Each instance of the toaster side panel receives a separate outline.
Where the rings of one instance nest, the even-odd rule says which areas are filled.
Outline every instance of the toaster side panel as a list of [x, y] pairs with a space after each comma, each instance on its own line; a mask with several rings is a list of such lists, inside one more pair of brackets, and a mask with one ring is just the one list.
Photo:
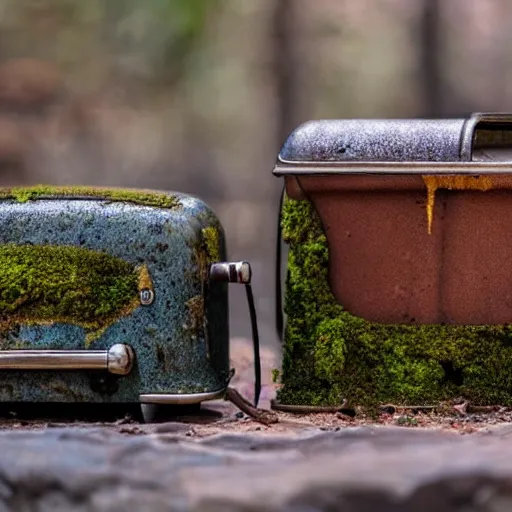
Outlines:
[[[205, 227], [214, 226], [219, 234], [219, 252], [224, 251], [221, 228], [210, 210], [198, 200], [185, 197], [178, 208], [166, 209], [110, 201], [58, 199], [18, 202], [10, 200], [0, 202], [0, 265], [12, 265], [13, 259], [2, 261], [3, 255], [15, 255], [17, 263], [27, 265], [27, 280], [39, 279], [39, 291], [30, 296], [33, 286], [22, 298], [12, 296], [12, 308], [4, 307], [0, 320], [0, 350], [15, 349], [106, 350], [116, 343], [128, 343], [135, 351], [135, 366], [128, 376], [120, 377], [94, 372], [54, 371], [0, 371], [0, 401], [107, 401], [128, 402], [139, 401], [139, 396], [146, 393], [189, 394], [211, 392], [224, 388], [228, 373], [227, 352], [228, 336], [227, 325], [227, 290], [215, 289], [215, 315], [222, 320], [210, 335], [205, 313], [207, 268], [211, 258], [205, 239]], [[109, 287], [90, 285], [108, 277], [113, 284]], [[151, 303], [143, 304], [140, 297], [150, 289]], [[29, 263], [39, 254], [39, 265]], [[76, 267], [81, 260], [88, 270]], [[210, 349], [214, 336], [217, 351]], [[25, 249], [30, 258], [19, 257]], [[51, 311], [59, 312], [52, 319]]]

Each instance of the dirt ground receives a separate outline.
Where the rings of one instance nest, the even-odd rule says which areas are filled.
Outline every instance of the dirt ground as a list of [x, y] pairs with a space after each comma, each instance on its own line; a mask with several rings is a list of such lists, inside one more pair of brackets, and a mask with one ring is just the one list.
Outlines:
[[151, 423], [144, 423], [138, 415], [130, 412], [103, 419], [101, 410], [97, 410], [95, 414], [77, 414], [65, 407], [58, 411], [41, 408], [37, 410], [20, 410], [15, 408], [3, 414], [0, 420], [0, 430], [40, 430], [48, 428], [72, 427], [80, 429], [103, 428], [128, 435], [162, 434], [183, 435], [189, 437], [205, 437], [218, 434], [261, 433], [261, 434], [294, 436], [305, 431], [336, 431], [352, 427], [372, 426], [381, 427], [400, 427], [419, 430], [435, 430], [462, 435], [491, 432], [496, 429], [506, 433], [508, 425], [512, 435], [512, 409], [500, 409], [483, 412], [465, 412], [462, 407], [457, 406], [452, 412], [446, 411], [441, 413], [404, 410], [391, 410], [372, 417], [363, 414], [353, 417], [340, 413], [295, 414], [276, 412], [277, 422], [270, 425], [262, 424], [240, 411], [231, 403], [224, 401], [217, 401], [202, 405], [200, 410], [176, 415], [171, 412], [160, 417]]

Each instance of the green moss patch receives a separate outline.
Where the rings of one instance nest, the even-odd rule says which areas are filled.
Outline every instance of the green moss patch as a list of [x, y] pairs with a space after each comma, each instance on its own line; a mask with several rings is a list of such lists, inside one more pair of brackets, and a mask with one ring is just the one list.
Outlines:
[[[121, 317], [129, 313], [139, 306], [138, 292], [140, 278], [147, 279], [147, 272], [120, 259], [103, 253], [72, 246], [47, 246], [6, 244], [0, 246], [0, 323], [4, 331], [17, 324], [40, 324], [67, 323], [79, 325], [91, 331], [100, 331]], [[88, 338], [90, 342], [95, 336]]]
[[215, 262], [221, 261], [221, 242], [219, 229], [213, 226], [209, 226], [200, 230], [198, 238], [189, 241], [189, 246], [191, 250], [194, 267], [187, 275], [187, 279], [200, 282], [201, 287], [208, 278], [208, 274], [210, 265]]
[[64, 187], [58, 187], [41, 185], [31, 187], [5, 188], [0, 189], [0, 199], [11, 199], [20, 202], [25, 202], [39, 199], [67, 197], [68, 198], [95, 198], [113, 201], [126, 202], [142, 205], [169, 209], [179, 207], [181, 204], [178, 198], [172, 195], [163, 193], [141, 190], [119, 189], [111, 189], [80, 186]]
[[212, 262], [217, 262], [221, 260], [220, 251], [220, 246], [219, 233], [218, 229], [212, 226], [210, 226], [202, 229], [202, 234], [206, 247], [207, 252], [209, 257]]
[[363, 405], [371, 406], [390, 402], [400, 405], [432, 405], [445, 400], [462, 397], [481, 405], [512, 405], [512, 327], [507, 326], [397, 325], [385, 325], [368, 322], [345, 311], [332, 294], [328, 282], [328, 245], [319, 219], [310, 202], [287, 199], [284, 204], [282, 224], [284, 240], [289, 244], [289, 255], [285, 309], [287, 321], [281, 378], [282, 387], [278, 393], [278, 400], [284, 404], [299, 405], [338, 405], [346, 398], [352, 406]]

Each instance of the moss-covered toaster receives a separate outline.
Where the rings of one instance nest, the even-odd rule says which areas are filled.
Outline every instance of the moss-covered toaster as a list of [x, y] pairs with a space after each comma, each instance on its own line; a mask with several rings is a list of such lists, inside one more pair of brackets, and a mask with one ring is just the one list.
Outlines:
[[227, 282], [250, 283], [250, 265], [246, 262], [227, 263], [223, 227], [210, 209], [200, 200], [186, 195], [118, 189], [60, 188], [39, 186], [31, 188], [0, 189], [0, 402], [103, 402], [157, 404], [195, 404], [223, 396], [230, 377]]

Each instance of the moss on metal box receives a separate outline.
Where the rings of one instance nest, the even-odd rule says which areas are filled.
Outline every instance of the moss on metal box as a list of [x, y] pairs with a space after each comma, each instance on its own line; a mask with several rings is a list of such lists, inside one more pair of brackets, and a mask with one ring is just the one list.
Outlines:
[[90, 342], [111, 324], [121, 317], [129, 314], [139, 306], [138, 291], [142, 288], [152, 287], [151, 279], [145, 266], [136, 267], [123, 260], [104, 253], [73, 246], [25, 245], [6, 244], [0, 246], [0, 325], [4, 331], [17, 324], [38, 324], [69, 323], [84, 327], [90, 333], [85, 341]]
[[310, 202], [287, 199], [284, 204], [282, 221], [283, 237], [289, 245], [289, 255], [285, 309], [287, 321], [281, 378], [282, 387], [277, 394], [281, 403], [293, 405], [338, 405], [346, 398], [351, 406], [363, 405], [372, 406], [388, 402], [405, 405], [435, 405], [441, 401], [461, 397], [482, 405], [512, 405], [512, 326], [390, 325], [371, 323], [348, 313], [336, 300], [330, 290], [328, 282], [328, 245], [319, 219]]

